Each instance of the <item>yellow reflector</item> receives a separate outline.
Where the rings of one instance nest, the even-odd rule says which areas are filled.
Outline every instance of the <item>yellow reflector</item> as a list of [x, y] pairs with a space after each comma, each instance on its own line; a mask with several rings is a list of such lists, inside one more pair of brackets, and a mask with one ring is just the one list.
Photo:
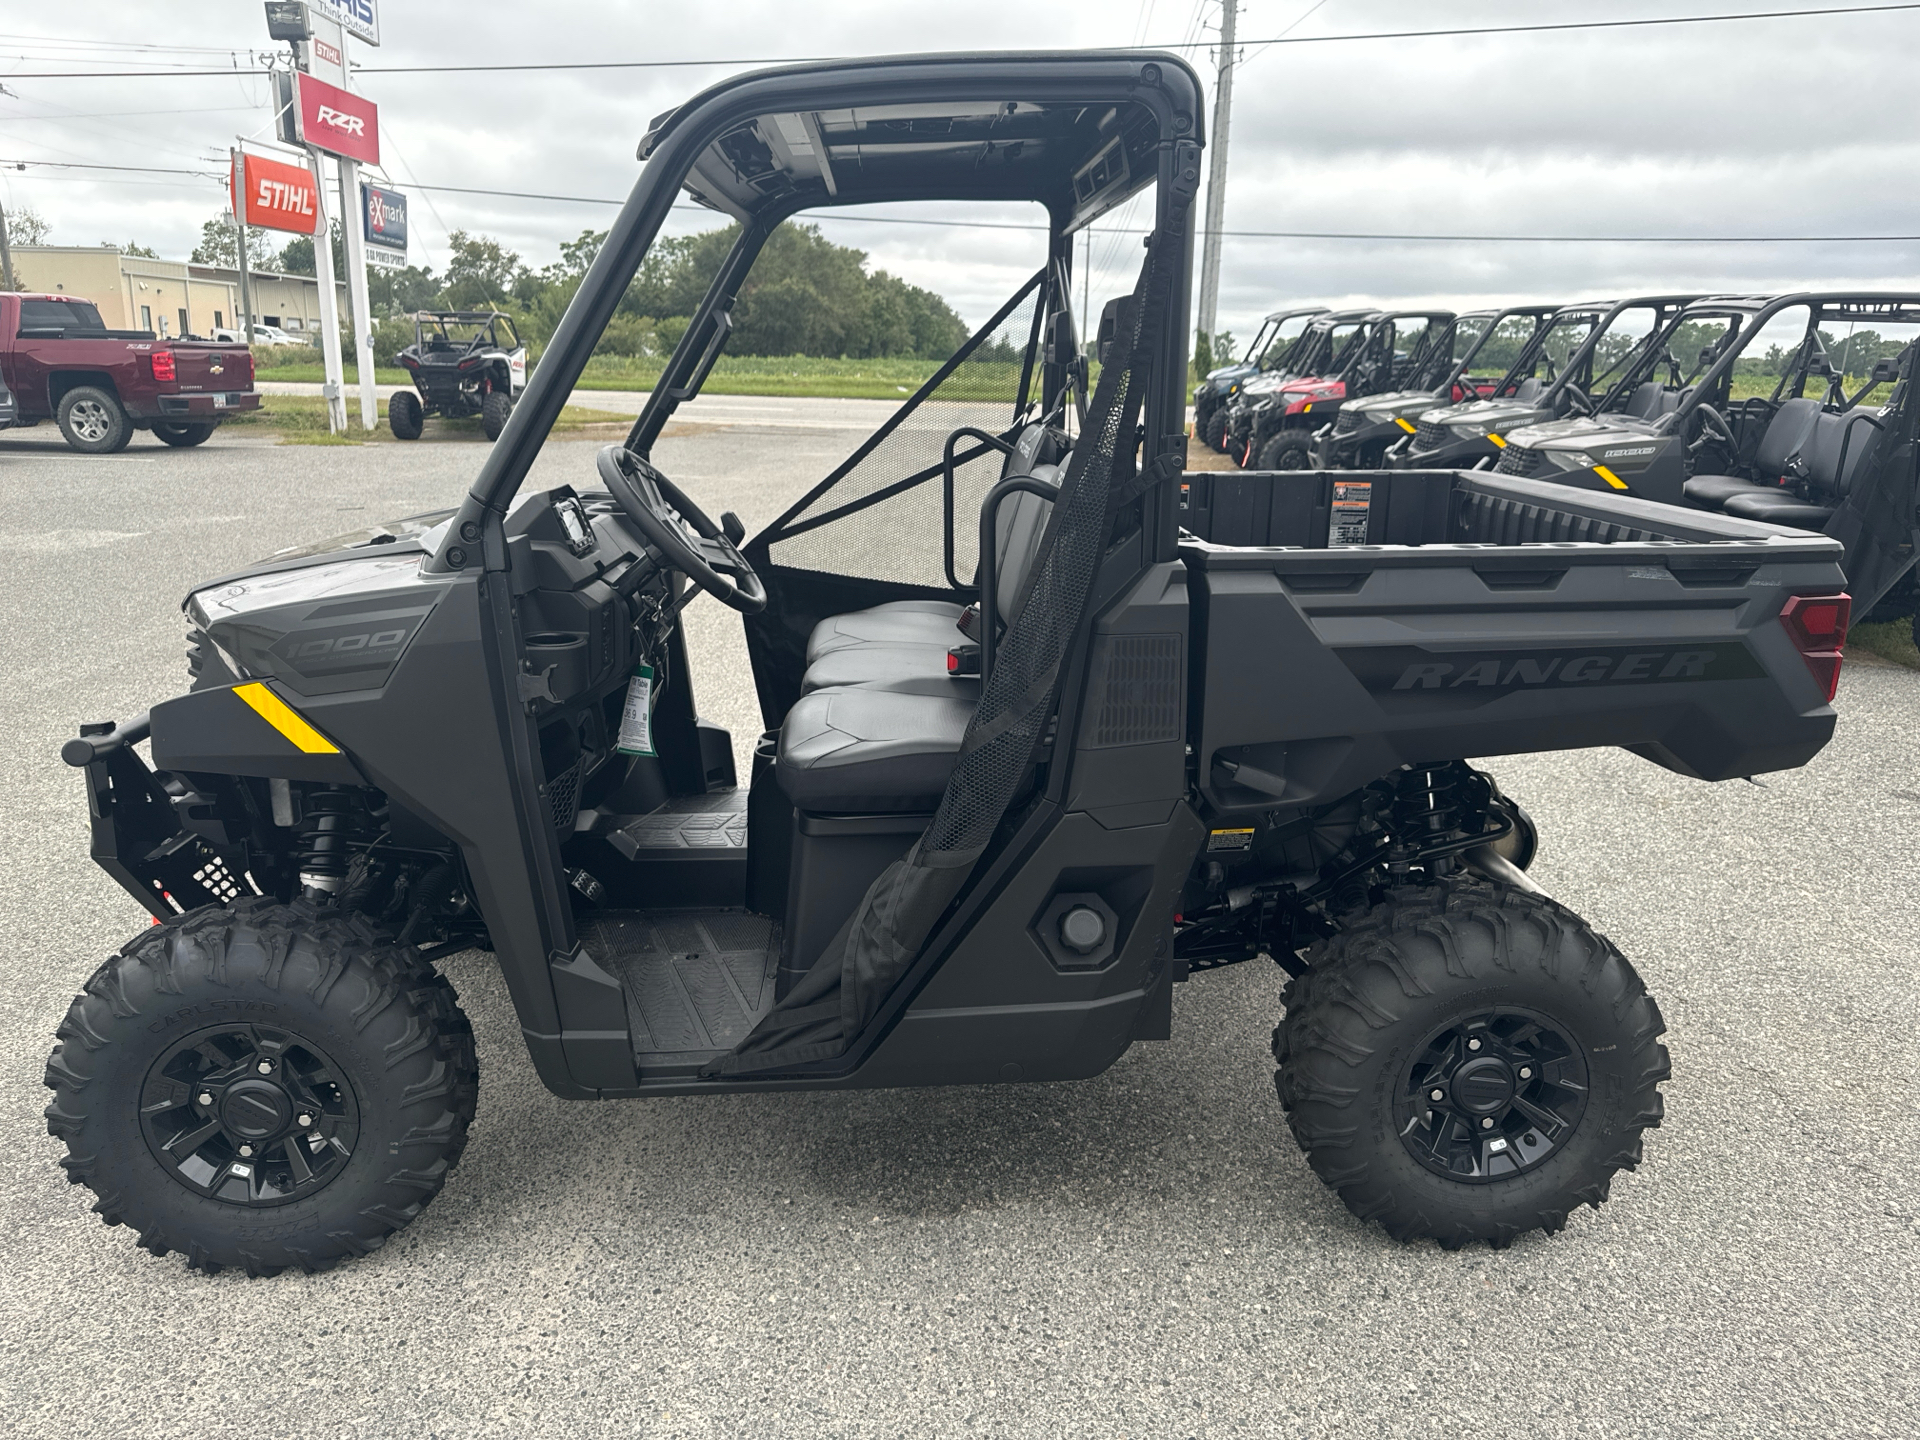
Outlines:
[[340, 750], [263, 684], [255, 682], [237, 687], [234, 693], [304, 754], [340, 754]]
[[1308, 402], [1302, 406], [1302, 413], [1307, 413], [1311, 411], [1312, 406], [1312, 402]]
[[1508, 442], [1497, 434], [1489, 433], [1486, 438], [1497, 447], [1502, 449], [1507, 448]]
[[1413, 434], [1417, 432], [1417, 426], [1404, 418], [1397, 417], [1395, 423], [1400, 426], [1403, 430], [1409, 434]]
[[1605, 465], [1596, 465], [1593, 472], [1611, 487], [1620, 490], [1627, 490], [1629, 486]]

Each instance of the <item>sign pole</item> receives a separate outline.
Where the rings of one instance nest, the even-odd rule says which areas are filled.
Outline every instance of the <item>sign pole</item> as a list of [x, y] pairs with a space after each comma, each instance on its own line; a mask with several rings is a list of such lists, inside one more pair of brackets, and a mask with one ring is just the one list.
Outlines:
[[243, 343], [252, 345], [254, 317], [250, 288], [250, 260], [247, 243], [246, 199], [247, 193], [246, 157], [243, 149], [237, 147], [232, 151], [233, 187], [232, 201], [237, 234], [236, 238], [241, 316], [242, 323], [240, 327]]
[[[376, 364], [366, 262], [358, 162], [342, 156], [337, 161], [341, 199], [343, 238], [348, 272], [350, 307], [354, 325], [356, 366], [363, 431], [372, 432], [377, 424]], [[344, 88], [350, 88], [351, 67], [345, 26], [340, 29], [341, 68]]]
[[324, 182], [324, 155], [309, 145], [308, 153], [315, 168], [315, 195], [318, 225], [314, 236], [316, 271], [319, 284], [324, 370], [323, 396], [326, 402], [330, 433], [344, 434], [347, 425], [344, 397], [344, 376], [336, 284], [326, 199], [327, 188]]

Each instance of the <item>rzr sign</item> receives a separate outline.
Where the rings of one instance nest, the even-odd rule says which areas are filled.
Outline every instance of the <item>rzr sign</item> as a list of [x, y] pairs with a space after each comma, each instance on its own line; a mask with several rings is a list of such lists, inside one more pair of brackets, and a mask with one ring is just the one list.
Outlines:
[[366, 164], [379, 164], [377, 108], [370, 100], [297, 71], [294, 76], [295, 94], [293, 110], [296, 121], [296, 133], [301, 143]]
[[[309, 235], [317, 232], [319, 211], [315, 182], [310, 169], [253, 155], [237, 157], [232, 187], [236, 215], [242, 209], [241, 192], [244, 188], [244, 219], [249, 225]], [[244, 166], [244, 181], [239, 173]]]

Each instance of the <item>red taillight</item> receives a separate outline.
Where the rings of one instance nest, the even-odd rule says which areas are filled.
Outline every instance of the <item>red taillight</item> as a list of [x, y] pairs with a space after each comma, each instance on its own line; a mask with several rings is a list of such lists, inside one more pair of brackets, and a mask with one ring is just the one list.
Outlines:
[[1781, 623], [1817, 680], [1825, 686], [1827, 701], [1831, 701], [1836, 693], [1851, 609], [1851, 595], [1789, 596], [1780, 616]]
[[150, 356], [150, 361], [153, 378], [157, 381], [172, 382], [176, 379], [175, 355], [170, 351], [153, 351]]
[[947, 670], [949, 674], [958, 674], [960, 667], [959, 655], [950, 650], [946, 657]]

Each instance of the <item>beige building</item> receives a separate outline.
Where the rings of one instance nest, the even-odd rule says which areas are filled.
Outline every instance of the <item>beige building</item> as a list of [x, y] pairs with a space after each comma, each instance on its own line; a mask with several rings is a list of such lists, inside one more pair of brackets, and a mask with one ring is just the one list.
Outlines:
[[[124, 255], [104, 246], [13, 246], [14, 278], [24, 291], [72, 295], [96, 303], [109, 329], [149, 329], [163, 336], [210, 335], [213, 329], [238, 327], [240, 308], [238, 269]], [[319, 284], [315, 278], [257, 270], [250, 272], [255, 321], [279, 327], [296, 337], [317, 336], [320, 326]], [[346, 285], [338, 283], [335, 290], [344, 324], [348, 303]]]

